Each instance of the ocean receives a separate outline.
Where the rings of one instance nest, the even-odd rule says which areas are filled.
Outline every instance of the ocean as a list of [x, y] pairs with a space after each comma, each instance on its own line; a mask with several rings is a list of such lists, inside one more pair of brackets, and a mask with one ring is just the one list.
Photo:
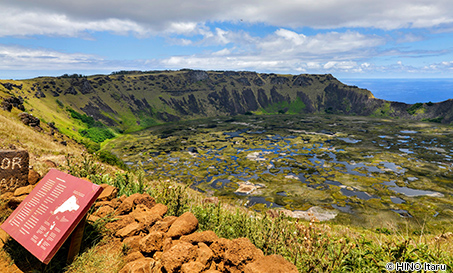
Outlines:
[[371, 91], [376, 98], [392, 101], [402, 102], [412, 104], [419, 102], [441, 102], [449, 99], [453, 99], [453, 79], [359, 79], [346, 78], [338, 80], [348, 85], [354, 85]]

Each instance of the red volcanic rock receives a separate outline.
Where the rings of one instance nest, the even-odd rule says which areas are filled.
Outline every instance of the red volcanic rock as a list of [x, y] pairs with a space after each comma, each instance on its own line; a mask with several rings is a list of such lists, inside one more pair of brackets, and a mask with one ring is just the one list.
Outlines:
[[189, 234], [195, 231], [198, 227], [198, 221], [196, 217], [190, 212], [186, 212], [177, 219], [176, 220], [171, 226], [167, 233], [168, 236], [173, 238], [174, 237], [180, 237], [180, 236]]

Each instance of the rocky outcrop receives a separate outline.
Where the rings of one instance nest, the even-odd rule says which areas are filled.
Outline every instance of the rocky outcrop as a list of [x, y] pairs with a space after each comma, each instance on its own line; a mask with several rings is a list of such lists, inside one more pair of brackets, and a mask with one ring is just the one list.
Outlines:
[[11, 112], [12, 108], [14, 107], [22, 111], [25, 111], [25, 108], [23, 104], [24, 102], [22, 98], [20, 97], [10, 97], [3, 99], [3, 100], [1, 104], [1, 108], [6, 111]]
[[40, 119], [28, 113], [24, 112], [23, 112], [19, 114], [19, 117], [22, 123], [31, 127], [39, 131], [42, 131], [42, 129], [40, 126]]
[[[103, 217], [113, 217], [113, 221], [106, 224], [113, 241], [125, 245], [127, 250], [124, 260], [127, 264], [118, 272], [123, 273], [150, 272], [161, 273], [180, 272], [286, 272], [297, 272], [296, 267], [279, 255], [266, 256], [246, 238], [240, 238], [231, 240], [220, 238], [212, 231], [197, 231], [198, 225], [198, 220], [191, 212], [187, 212], [178, 217], [172, 216], [165, 216], [167, 209], [166, 205], [156, 203], [152, 197], [147, 194], [134, 194], [128, 197], [124, 196], [117, 197], [118, 189], [106, 184], [102, 184], [103, 190], [94, 205], [94, 213], [88, 216], [88, 221], [93, 222]], [[10, 208], [14, 209], [26, 198], [36, 185], [35, 176], [40, 174], [33, 174], [30, 178], [29, 185], [18, 188], [13, 192], [7, 192], [0, 196]]]
[[153, 198], [146, 194], [134, 194], [128, 197], [110, 198], [115, 191], [111, 186], [101, 185], [104, 189], [94, 206], [96, 210], [87, 220], [92, 221], [108, 215], [115, 216], [114, 220], [106, 225], [112, 236], [128, 247], [125, 259], [126, 263], [119, 273], [134, 272], [284, 272], [269, 270], [285, 270], [285, 272], [297, 272], [295, 266], [278, 255], [264, 256], [262, 251], [258, 249], [246, 238], [240, 238], [232, 240], [220, 238], [212, 231], [197, 232], [198, 221], [192, 213], [187, 212], [178, 217], [172, 216], [165, 216], [168, 208], [164, 205], [155, 203]]
[[20, 84], [6, 83], [0, 83], [2, 85], [8, 90], [10, 91], [14, 89], [15, 88], [19, 89], [20, 90], [21, 90], [23, 86], [22, 84], [18, 85]]

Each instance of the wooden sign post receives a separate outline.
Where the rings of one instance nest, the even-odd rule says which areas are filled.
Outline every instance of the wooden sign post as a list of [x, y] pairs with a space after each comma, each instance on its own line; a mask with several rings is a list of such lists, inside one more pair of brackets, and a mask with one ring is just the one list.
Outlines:
[[73, 240], [68, 257], [68, 261], [72, 261], [80, 248], [81, 240], [83, 234], [84, 220], [88, 210], [102, 191], [101, 187], [85, 180], [80, 179], [55, 169], [52, 169], [37, 185], [27, 198], [22, 202], [1, 227], [6, 232], [42, 262], [47, 265], [62, 245], [75, 229], [82, 222], [78, 230], [77, 234], [73, 234]]

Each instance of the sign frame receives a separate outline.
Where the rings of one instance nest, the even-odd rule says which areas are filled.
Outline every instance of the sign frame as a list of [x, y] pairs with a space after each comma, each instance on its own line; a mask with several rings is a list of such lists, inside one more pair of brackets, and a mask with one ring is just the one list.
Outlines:
[[43, 263], [47, 265], [74, 230], [85, 217], [89, 209], [103, 190], [101, 186], [92, 183], [86, 180], [81, 179], [55, 169], [51, 169], [19, 206], [14, 211], [1, 226], [7, 233]]

